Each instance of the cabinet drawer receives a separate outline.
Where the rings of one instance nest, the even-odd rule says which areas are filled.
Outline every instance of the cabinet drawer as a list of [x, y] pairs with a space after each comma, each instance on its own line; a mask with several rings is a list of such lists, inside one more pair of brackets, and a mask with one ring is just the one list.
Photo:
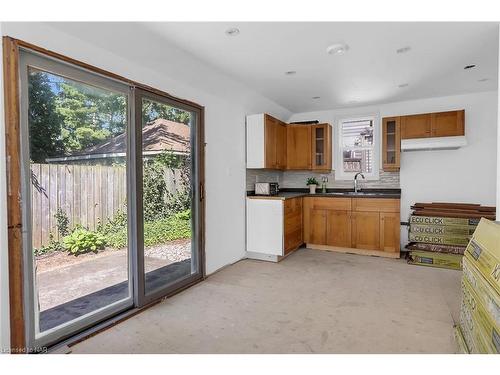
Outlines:
[[352, 201], [352, 211], [375, 212], [400, 212], [400, 199], [378, 198], [353, 198]]
[[351, 198], [333, 197], [307, 197], [303, 199], [308, 199], [309, 207], [315, 209], [329, 209], [347, 211], [351, 211]]

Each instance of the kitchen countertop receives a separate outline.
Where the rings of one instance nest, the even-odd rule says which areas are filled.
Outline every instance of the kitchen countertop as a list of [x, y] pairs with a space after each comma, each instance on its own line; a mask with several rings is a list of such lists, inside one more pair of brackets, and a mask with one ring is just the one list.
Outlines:
[[315, 194], [310, 194], [308, 189], [285, 189], [280, 190], [279, 195], [269, 196], [256, 195], [251, 191], [247, 192], [247, 198], [254, 199], [268, 199], [283, 200], [306, 196], [317, 197], [334, 197], [357, 198], [387, 198], [400, 199], [401, 195], [401, 189], [361, 189], [357, 194], [351, 189], [327, 189], [326, 194], [320, 191]]

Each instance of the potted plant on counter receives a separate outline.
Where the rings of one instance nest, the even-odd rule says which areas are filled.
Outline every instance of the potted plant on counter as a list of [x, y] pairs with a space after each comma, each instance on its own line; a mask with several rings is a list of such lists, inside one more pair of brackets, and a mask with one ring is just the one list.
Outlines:
[[310, 192], [310, 194], [315, 194], [316, 192], [316, 187], [318, 186], [318, 182], [317, 181], [314, 177], [307, 178], [306, 185], [309, 186]]

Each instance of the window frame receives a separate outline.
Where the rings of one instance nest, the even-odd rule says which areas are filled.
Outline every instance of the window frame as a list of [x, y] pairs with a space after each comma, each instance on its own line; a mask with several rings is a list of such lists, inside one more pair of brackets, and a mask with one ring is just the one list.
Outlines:
[[344, 161], [343, 150], [344, 152], [342, 128], [343, 124], [347, 122], [364, 121], [372, 121], [373, 125], [373, 143], [371, 148], [363, 147], [363, 149], [371, 149], [373, 153], [373, 164], [371, 173], [363, 173], [366, 180], [379, 180], [380, 154], [380, 119], [378, 115], [372, 114], [364, 115], [349, 117], [345, 117], [338, 120], [338, 125], [336, 128], [335, 157], [335, 180], [346, 181], [352, 181], [357, 172], [345, 172], [343, 167]]

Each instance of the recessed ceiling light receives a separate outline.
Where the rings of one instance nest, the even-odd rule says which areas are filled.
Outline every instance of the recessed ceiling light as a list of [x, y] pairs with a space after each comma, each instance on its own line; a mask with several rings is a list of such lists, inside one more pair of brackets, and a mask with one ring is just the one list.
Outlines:
[[478, 82], [484, 82], [489, 81], [489, 78], [481, 78], [483, 79], [479, 79]]
[[464, 68], [464, 70], [468, 70], [476, 67], [476, 65], [474, 64], [470, 64], [472, 65], [466, 65]]
[[337, 55], [341, 55], [345, 53], [349, 50], [349, 46], [347, 44], [343, 43], [335, 43], [337, 44], [333, 44], [327, 47], [326, 51], [328, 54]]
[[411, 47], [407, 46], [400, 48], [396, 50], [396, 53], [400, 54], [405, 53], [411, 50]]
[[237, 36], [240, 32], [241, 31], [237, 28], [230, 28], [225, 31], [225, 33], [226, 35], [231, 36]]
[[293, 75], [297, 73], [297, 72], [292, 70], [291, 71], [287, 71], [286, 70], [285, 75]]
[[409, 84], [407, 83], [403, 83], [398, 85], [399, 88], [403, 88], [409, 86]]
[[320, 96], [314, 96], [311, 98], [315, 100], [320, 99]]

